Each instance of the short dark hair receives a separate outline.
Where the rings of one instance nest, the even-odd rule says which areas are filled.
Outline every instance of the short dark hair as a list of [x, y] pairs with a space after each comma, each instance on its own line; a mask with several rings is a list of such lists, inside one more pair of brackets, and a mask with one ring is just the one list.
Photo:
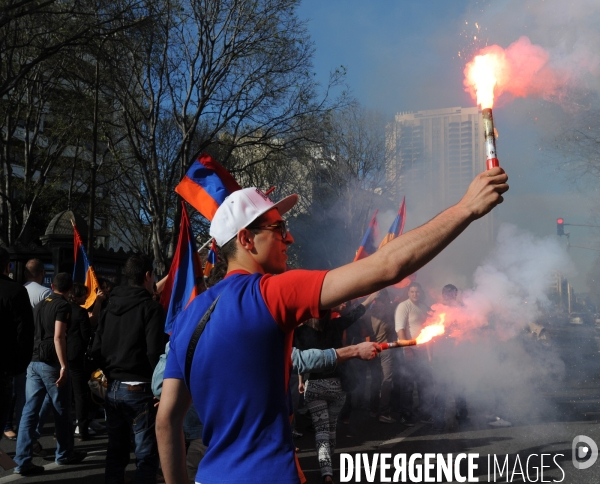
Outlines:
[[458, 292], [458, 288], [452, 284], [446, 284], [442, 289], [442, 294], [446, 293], [447, 292]]
[[124, 273], [129, 285], [136, 286], [142, 286], [147, 272], [153, 273], [153, 259], [148, 255], [142, 253], [130, 256], [125, 265]]
[[9, 264], [10, 260], [10, 256], [9, 252], [5, 249], [0, 247], [0, 271], [4, 271], [5, 267]]
[[88, 287], [81, 283], [73, 283], [73, 286], [71, 294], [71, 300], [73, 301], [83, 296], [87, 296], [88, 292]]
[[55, 275], [53, 279], [52, 283], [54, 287], [58, 292], [63, 293], [67, 292], [72, 289], [73, 283], [71, 275], [65, 272], [62, 272]]
[[37, 278], [44, 273], [44, 265], [40, 259], [35, 258], [29, 260], [26, 264], [25, 276], [29, 279]]
[[417, 282], [412, 282], [408, 287], [409, 290], [414, 287], [418, 288], [418, 289], [422, 290], [422, 286]]
[[227, 263], [233, 258], [234, 258], [237, 252], [237, 246], [236, 242], [237, 236], [232, 239], [224, 244], [223, 246], [219, 248], [219, 256]]
[[[226, 263], [229, 263], [230, 260], [236, 256], [237, 250], [237, 233], [234, 238], [225, 243], [222, 247], [219, 248], [219, 254]], [[260, 230], [259, 228], [244, 227], [249, 230], [256, 235]], [[256, 221], [252, 222], [256, 224]], [[260, 220], [260, 218], [256, 220]]]

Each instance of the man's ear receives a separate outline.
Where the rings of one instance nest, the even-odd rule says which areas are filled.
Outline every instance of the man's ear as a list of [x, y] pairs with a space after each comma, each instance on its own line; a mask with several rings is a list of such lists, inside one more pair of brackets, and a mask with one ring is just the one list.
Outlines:
[[254, 235], [251, 230], [247, 229], [248, 228], [243, 228], [238, 232], [237, 236], [237, 240], [240, 245], [246, 250], [252, 250], [254, 247]]

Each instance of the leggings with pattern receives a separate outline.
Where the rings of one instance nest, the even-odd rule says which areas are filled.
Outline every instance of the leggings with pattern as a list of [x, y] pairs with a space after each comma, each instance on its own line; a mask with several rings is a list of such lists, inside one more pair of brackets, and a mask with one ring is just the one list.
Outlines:
[[316, 449], [321, 473], [322, 476], [333, 476], [332, 460], [336, 444], [336, 429], [338, 416], [344, 404], [346, 398], [346, 394], [342, 389], [341, 383], [339, 378], [309, 380], [306, 385], [305, 394], [304, 398], [312, 419], [313, 425], [315, 429]]

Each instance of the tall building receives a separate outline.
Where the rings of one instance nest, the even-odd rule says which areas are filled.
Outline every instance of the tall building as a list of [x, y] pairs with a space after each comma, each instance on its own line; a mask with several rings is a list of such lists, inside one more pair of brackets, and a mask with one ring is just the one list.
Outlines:
[[[396, 178], [400, 175], [401, 183], [396, 185], [398, 189], [393, 198], [397, 200], [406, 194], [407, 218], [407, 229], [420, 225], [448, 207], [459, 201], [476, 175], [485, 170], [485, 157], [482, 115], [477, 107], [464, 108], [456, 107], [443, 109], [399, 113], [388, 127], [387, 136], [391, 158], [388, 168], [388, 176]], [[494, 217], [492, 212], [474, 223], [446, 250], [430, 264], [419, 272], [418, 280], [431, 288], [451, 282], [460, 287], [469, 287], [473, 282], [473, 274], [489, 252], [494, 240]]]
[[[459, 201], [476, 174], [485, 170], [485, 161], [483, 125], [481, 111], [476, 107], [463, 108], [455, 107], [442, 109], [400, 113], [395, 116], [395, 120], [388, 129], [388, 142], [391, 143], [393, 161], [388, 169], [390, 175], [400, 173], [402, 177], [398, 195], [411, 194], [414, 201], [426, 216], [431, 216]], [[489, 238], [493, 237], [493, 223], [490, 216], [484, 225]]]

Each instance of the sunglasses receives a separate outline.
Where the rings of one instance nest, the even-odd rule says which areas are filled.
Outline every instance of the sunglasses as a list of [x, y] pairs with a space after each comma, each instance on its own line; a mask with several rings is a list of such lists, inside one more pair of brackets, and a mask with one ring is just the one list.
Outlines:
[[282, 238], [284, 241], [286, 239], [288, 232], [287, 226], [287, 222], [284, 220], [282, 220], [278, 222], [270, 225], [263, 226], [247, 227], [250, 229], [273, 230], [280, 230]]

